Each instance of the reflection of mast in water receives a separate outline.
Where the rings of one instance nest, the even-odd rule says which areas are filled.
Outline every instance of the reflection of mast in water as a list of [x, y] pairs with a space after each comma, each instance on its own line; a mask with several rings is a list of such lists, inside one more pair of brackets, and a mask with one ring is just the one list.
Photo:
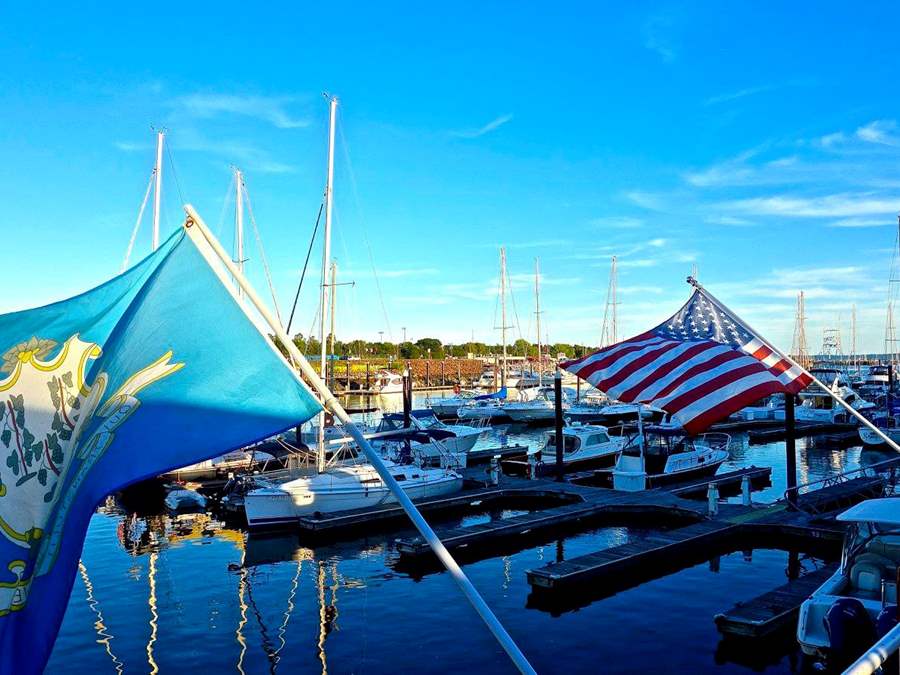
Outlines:
[[151, 675], [157, 673], [159, 669], [154, 657], [153, 650], [157, 637], [157, 626], [158, 618], [156, 592], [156, 563], [158, 555], [158, 551], [151, 551], [149, 557], [149, 568], [148, 572], [149, 588], [149, 596], [148, 603], [151, 614], [150, 626], [151, 630], [150, 637], [146, 647], [147, 657]]
[[247, 605], [245, 601], [245, 593], [247, 581], [247, 568], [245, 564], [246, 552], [245, 539], [241, 538], [241, 560], [239, 568], [238, 585], [238, 596], [240, 611], [240, 620], [236, 629], [236, 640], [241, 647], [236, 667], [237, 671], [242, 675], [244, 675], [243, 662], [247, 648], [247, 644], [246, 639], [243, 634], [243, 629], [247, 622]]
[[99, 602], [93, 597], [93, 587], [87, 572], [86, 566], [79, 559], [78, 568], [87, 592], [87, 603], [98, 619], [94, 623], [95, 630], [99, 638], [97, 643], [104, 645], [106, 651], [112, 661], [116, 671], [120, 674], [124, 672], [124, 664], [112, 653], [110, 641], [114, 638], [111, 634], [107, 632], [102, 613], [99, 607]]
[[503, 556], [503, 567], [504, 581], [502, 587], [504, 591], [508, 590], [511, 582], [511, 556]]
[[319, 611], [320, 627], [317, 648], [319, 659], [322, 665], [322, 675], [327, 675], [327, 661], [324, 647], [327, 635], [334, 629], [337, 616], [337, 570], [336, 565], [332, 565], [332, 592], [330, 605], [325, 605], [325, 586], [326, 570], [324, 561], [318, 561], [317, 585], [320, 613]]
[[273, 665], [273, 671], [280, 658], [279, 654], [285, 646], [286, 642], [285, 638], [287, 625], [294, 609], [294, 600], [299, 583], [300, 576], [302, 571], [303, 558], [298, 558], [297, 562], [297, 566], [290, 590], [282, 624], [279, 628], [278, 635], [280, 645], [273, 655], [275, 658]]

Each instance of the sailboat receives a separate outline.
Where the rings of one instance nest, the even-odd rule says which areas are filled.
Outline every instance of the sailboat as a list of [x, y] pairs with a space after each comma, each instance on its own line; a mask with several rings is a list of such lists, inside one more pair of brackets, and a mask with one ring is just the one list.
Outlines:
[[[397, 501], [373, 465], [364, 461], [350, 446], [326, 455], [326, 427], [324, 410], [318, 420], [315, 471], [299, 467], [275, 476], [255, 478], [256, 487], [244, 494], [244, 510], [249, 527], [271, 526], [288, 523], [307, 515], [370, 507]], [[410, 498], [432, 497], [460, 491], [463, 483], [462, 475], [452, 469], [423, 467], [385, 460], [388, 470]], [[324, 380], [328, 355], [325, 331], [325, 318], [328, 305], [328, 287], [326, 283], [330, 253], [333, 200], [334, 153], [337, 98], [332, 97], [329, 102], [329, 136], [325, 204], [325, 220], [320, 299], [320, 372]]]

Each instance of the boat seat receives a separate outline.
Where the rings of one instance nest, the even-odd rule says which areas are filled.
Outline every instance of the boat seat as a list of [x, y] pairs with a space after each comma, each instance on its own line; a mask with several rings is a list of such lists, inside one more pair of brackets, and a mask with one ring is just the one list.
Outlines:
[[895, 581], [897, 563], [877, 553], [867, 552], [856, 557], [850, 572], [850, 578], [851, 586], [862, 594], [869, 594], [873, 597], [880, 597], [882, 580]]
[[881, 535], [869, 542], [866, 547], [866, 552], [874, 553], [885, 557], [893, 561], [895, 566], [900, 562], [900, 535]]

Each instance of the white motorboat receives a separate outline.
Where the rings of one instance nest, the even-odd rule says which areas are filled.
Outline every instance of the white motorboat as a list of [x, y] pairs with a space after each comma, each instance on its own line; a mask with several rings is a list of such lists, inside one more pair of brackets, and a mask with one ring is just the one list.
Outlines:
[[567, 411], [566, 416], [568, 420], [599, 424], [610, 428], [626, 424], [632, 424], [638, 420], [638, 410], [644, 422], [651, 423], [658, 423], [666, 417], [666, 412], [660, 408], [644, 404], [624, 403], [613, 403], [604, 405], [586, 403], [573, 406]]
[[[546, 386], [536, 389], [536, 395], [530, 400], [513, 402], [505, 404], [504, 411], [513, 422], [524, 423], [533, 423], [553, 420], [555, 416], [555, 388]], [[562, 391], [562, 407], [564, 412], [568, 410], [575, 398], [575, 391], [564, 387]]]
[[188, 481], [205, 480], [225, 477], [230, 472], [262, 470], [269, 464], [275, 462], [274, 456], [266, 452], [249, 449], [240, 449], [223, 455], [168, 472], [162, 475], [163, 478], [177, 481]]
[[[610, 436], [609, 431], [605, 426], [573, 424], [563, 428], [563, 465], [569, 471], [593, 468], [606, 468], [614, 465], [619, 454], [626, 446], [626, 439], [621, 436]], [[556, 460], [556, 431], [547, 434], [545, 444], [539, 451], [539, 461], [538, 476], [553, 472]]]
[[[424, 462], [430, 464], [445, 458], [452, 459], [451, 465], [466, 467], [466, 454], [473, 448], [485, 429], [466, 425], [451, 425], [440, 421], [430, 409], [410, 411], [410, 428], [423, 433], [417, 435], [418, 442], [411, 449], [414, 456]], [[405, 430], [403, 413], [386, 413], [376, 429], [376, 433], [391, 432], [401, 432]]]
[[[813, 422], [838, 424], [843, 423], [856, 423], [856, 419], [828, 393], [813, 385], [800, 393], [801, 405], [795, 408], [795, 420], [799, 422]], [[847, 385], [835, 385], [831, 388], [849, 405], [860, 412], [874, 410], [877, 406], [861, 397]], [[784, 420], [784, 410], [776, 411], [776, 419]]]
[[728, 449], [730, 435], [722, 433], [708, 433], [695, 437], [689, 437], [669, 426], [645, 426], [639, 423], [638, 433], [631, 437], [620, 455], [612, 472], [613, 487], [617, 490], [628, 491], [638, 491], [701, 476], [714, 475], [729, 456]]
[[459, 420], [486, 420], [490, 422], [509, 419], [505, 411], [505, 401], [498, 399], [474, 399], [458, 409], [457, 413]]
[[837, 628], [834, 622], [849, 617], [872, 623], [871, 645], [875, 640], [874, 624], [884, 607], [897, 604], [897, 575], [900, 562], [900, 497], [865, 500], [838, 515], [836, 520], [850, 524], [844, 540], [840, 568], [801, 605], [797, 629], [797, 638], [804, 653], [811, 656], [828, 657], [833, 646], [828, 627]]
[[[892, 415], [882, 414], [873, 416], [871, 420], [876, 427], [894, 441], [900, 443], [900, 414], [896, 413]], [[860, 438], [865, 445], [874, 446], [885, 444], [885, 441], [876, 433], [866, 426], [860, 425], [858, 431]]]
[[164, 503], [168, 510], [173, 512], [196, 511], [201, 511], [206, 508], [207, 501], [205, 497], [194, 490], [182, 487], [174, 487], [168, 491], [164, 499]]
[[468, 402], [481, 394], [481, 392], [474, 390], [461, 390], [452, 396], [448, 396], [428, 399], [427, 404], [432, 410], [436, 416], [447, 418], [457, 417], [457, 410]]
[[[257, 487], [244, 494], [244, 509], [249, 527], [273, 526], [292, 522], [303, 516], [372, 507], [397, 501], [372, 464], [361, 462], [330, 467], [323, 473], [310, 472], [279, 483], [269, 483], [260, 479]], [[459, 491], [463, 484], [463, 476], [452, 469], [419, 467], [411, 464], [403, 465], [385, 461], [390, 473], [411, 499], [441, 496]]]
[[774, 394], [752, 405], [744, 408], [732, 415], [732, 418], [739, 421], [773, 421], [779, 419], [784, 419], [784, 394]]
[[376, 374], [373, 382], [372, 389], [376, 394], [394, 394], [403, 392], [403, 379], [401, 375], [387, 370], [379, 370]]

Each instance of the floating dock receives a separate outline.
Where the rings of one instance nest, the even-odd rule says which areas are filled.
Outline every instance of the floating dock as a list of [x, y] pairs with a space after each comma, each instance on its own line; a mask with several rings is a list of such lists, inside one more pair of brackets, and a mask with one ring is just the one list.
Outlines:
[[714, 620], [720, 632], [726, 635], [753, 639], [764, 638], [788, 626], [795, 627], [800, 606], [809, 596], [837, 570], [837, 564], [830, 564], [804, 575], [760, 596], [746, 602], [739, 602], [731, 610], [715, 615]]

